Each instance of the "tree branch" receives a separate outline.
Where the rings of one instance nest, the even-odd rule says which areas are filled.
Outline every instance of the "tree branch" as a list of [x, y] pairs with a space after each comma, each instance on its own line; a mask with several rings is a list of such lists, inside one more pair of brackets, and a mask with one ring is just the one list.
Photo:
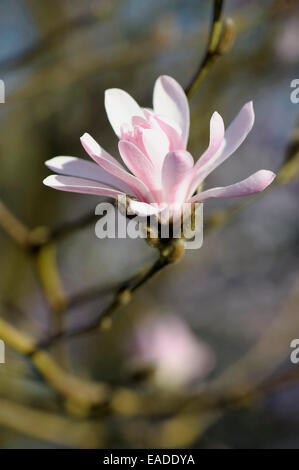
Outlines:
[[224, 0], [214, 0], [212, 23], [211, 26], [208, 44], [206, 52], [195, 74], [188, 85], [185, 90], [187, 97], [191, 99], [200, 85], [214, 61], [228, 51], [234, 39], [234, 28], [231, 20], [226, 20], [223, 26], [222, 19], [222, 13], [224, 4]]
[[23, 355], [30, 355], [33, 363], [47, 382], [58, 392], [66, 398], [68, 409], [85, 414], [93, 407], [105, 404], [107, 399], [107, 387], [103, 384], [85, 381], [78, 378], [65, 371], [55, 361], [48, 353], [37, 348], [34, 339], [8, 323], [2, 318], [0, 318], [0, 337], [5, 343]]
[[[45, 349], [60, 341], [91, 332], [95, 330], [105, 330], [111, 326], [111, 318], [115, 311], [121, 306], [123, 306], [130, 302], [133, 293], [143, 285], [166, 266], [180, 259], [184, 251], [183, 243], [179, 240], [173, 240], [165, 249], [160, 251], [160, 257], [148, 268], [147, 268], [123, 283], [117, 291], [113, 299], [105, 309], [92, 321], [87, 324], [79, 326], [68, 331], [60, 331], [47, 339], [37, 344], [36, 349]], [[31, 353], [30, 354], [34, 353], [34, 349]]]

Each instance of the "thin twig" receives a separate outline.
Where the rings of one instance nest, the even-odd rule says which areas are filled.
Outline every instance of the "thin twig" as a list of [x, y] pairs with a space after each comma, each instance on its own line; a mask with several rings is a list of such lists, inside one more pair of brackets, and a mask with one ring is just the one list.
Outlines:
[[[142, 271], [125, 282], [120, 286], [113, 299], [105, 309], [97, 317], [87, 324], [79, 326], [68, 331], [59, 331], [56, 334], [37, 344], [36, 349], [45, 349], [60, 341], [91, 332], [95, 330], [104, 330], [110, 327], [111, 323], [111, 318], [115, 311], [121, 306], [125, 305], [130, 302], [133, 293], [143, 285], [166, 266], [171, 263], [177, 261], [183, 253], [180, 240], [176, 240], [165, 253], [161, 252], [159, 258], [148, 268]], [[30, 354], [34, 353], [34, 350], [30, 352]]]
[[222, 13], [224, 4], [224, 0], [214, 0], [213, 14], [210, 33], [207, 50], [196, 72], [185, 90], [187, 96], [190, 100], [194, 94], [207, 73], [210, 67], [215, 60], [226, 52], [230, 47], [234, 37], [234, 31], [232, 22], [229, 20], [225, 23], [223, 29], [222, 18]]

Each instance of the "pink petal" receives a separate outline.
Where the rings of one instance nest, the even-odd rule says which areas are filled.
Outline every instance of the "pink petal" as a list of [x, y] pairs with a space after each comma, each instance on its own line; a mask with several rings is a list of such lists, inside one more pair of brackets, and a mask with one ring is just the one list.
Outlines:
[[147, 119], [145, 117], [137, 116], [133, 116], [131, 120], [131, 121], [132, 126], [138, 126], [146, 128], [150, 128], [150, 126]]
[[218, 112], [214, 112], [211, 118], [210, 123], [210, 136], [209, 145], [207, 149], [204, 153], [199, 159], [196, 163], [193, 170], [192, 182], [189, 189], [189, 195], [191, 196], [202, 181], [202, 176], [205, 170], [205, 166], [212, 158], [219, 149], [223, 141], [225, 128], [224, 127], [223, 119]]
[[86, 133], [84, 133], [84, 135], [80, 138], [82, 146], [83, 146], [85, 150], [93, 160], [101, 166], [101, 162], [103, 158], [104, 158], [120, 168], [124, 167], [112, 156], [101, 147], [98, 143], [90, 134]]
[[224, 123], [222, 118], [218, 112], [214, 112], [211, 118], [210, 123], [210, 139], [208, 148], [195, 164], [195, 169], [198, 169], [208, 162], [210, 159], [217, 151], [220, 147], [223, 141], [225, 130]]
[[139, 106], [137, 102], [126, 92], [120, 89], [114, 88], [105, 91], [105, 107], [108, 118], [111, 125], [114, 131], [119, 138], [121, 134], [121, 126], [124, 124], [130, 124], [133, 116], [139, 116], [144, 117], [143, 111]]
[[126, 195], [120, 191], [97, 182], [86, 179], [67, 176], [55, 175], [51, 175], [44, 179], [43, 183], [47, 186], [60, 190], [65, 191], [72, 192], [105, 196], [115, 198], [119, 195]]
[[174, 203], [183, 203], [186, 197], [190, 181], [190, 173], [193, 167], [194, 162], [190, 153], [184, 150], [180, 150], [178, 151], [169, 152], [165, 158], [162, 170], [162, 183], [165, 202]]
[[254, 121], [254, 111], [252, 101], [243, 106], [241, 110], [225, 132], [224, 140], [218, 151], [201, 166], [196, 176], [197, 186], [217, 167], [238, 149], [252, 128]]
[[137, 178], [126, 171], [113, 157], [107, 159], [107, 154], [94, 140], [89, 134], [84, 134], [81, 138], [82, 145], [91, 157], [103, 168], [109, 173], [115, 176], [119, 179], [123, 181], [130, 186], [138, 198], [143, 201], [147, 201], [152, 202], [152, 197], [150, 193], [149, 188], [141, 181]]
[[119, 142], [119, 151], [123, 160], [126, 165], [134, 175], [146, 184], [146, 185], [151, 191], [156, 190], [158, 186], [158, 182], [155, 174], [154, 167], [150, 160], [132, 143], [127, 141], [123, 140]]
[[171, 77], [165, 75], [159, 77], [156, 81], [154, 88], [153, 99], [153, 105], [155, 113], [159, 114], [162, 116], [168, 117], [176, 122], [179, 126], [182, 132], [183, 139], [186, 145], [188, 139], [190, 118], [188, 101], [184, 91], [180, 85]]
[[60, 174], [93, 180], [115, 188], [119, 189], [129, 195], [134, 195], [134, 191], [126, 183], [112, 175], [99, 166], [91, 162], [71, 156], [57, 156], [45, 162], [46, 166], [51, 169], [51, 170]]
[[224, 146], [219, 155], [215, 161], [213, 169], [224, 161], [238, 149], [245, 139], [251, 130], [253, 126], [255, 117], [254, 112], [253, 104], [252, 101], [245, 104], [241, 109], [239, 113], [227, 129], [225, 133], [225, 141]]
[[188, 201], [191, 202], [201, 201], [209, 198], [216, 197], [229, 198], [246, 196], [258, 193], [262, 191], [271, 184], [274, 179], [276, 175], [272, 172], [267, 170], [260, 170], [252, 175], [246, 179], [237, 183], [224, 187], [213, 188], [202, 192], [196, 195]]
[[175, 128], [166, 118], [159, 116], [155, 116], [155, 119], [158, 123], [161, 128], [167, 136], [169, 141], [169, 151], [178, 150], [185, 150], [186, 146], [184, 141], [182, 137], [178, 131]]

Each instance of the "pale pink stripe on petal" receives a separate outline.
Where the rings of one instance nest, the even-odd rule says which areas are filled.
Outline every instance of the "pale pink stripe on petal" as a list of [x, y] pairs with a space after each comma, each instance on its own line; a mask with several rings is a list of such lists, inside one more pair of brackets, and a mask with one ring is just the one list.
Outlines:
[[148, 201], [152, 202], [152, 197], [150, 193], [149, 188], [140, 180], [126, 171], [117, 161], [117, 166], [111, 159], [107, 159], [105, 150], [103, 153], [100, 146], [93, 145], [95, 141], [88, 134], [84, 134], [81, 138], [82, 145], [92, 158], [102, 167], [108, 172], [113, 175], [120, 179], [130, 186], [138, 198], [143, 201]]
[[184, 150], [180, 150], [167, 153], [162, 170], [162, 183], [165, 202], [172, 203], [177, 203], [179, 204], [184, 202], [189, 187], [190, 177], [194, 162], [190, 153]]
[[77, 178], [69, 176], [55, 175], [51, 175], [44, 179], [43, 183], [47, 186], [60, 190], [65, 191], [104, 196], [115, 198], [119, 195], [125, 195], [125, 193], [97, 182], [86, 179], [81, 178]]
[[153, 105], [155, 113], [168, 117], [176, 122], [180, 127], [185, 144], [188, 139], [190, 119], [189, 106], [187, 98], [183, 89], [174, 79], [165, 75], [159, 77], [156, 81], [154, 88], [153, 99]]
[[111, 186], [124, 192], [129, 195], [133, 195], [135, 194], [131, 187], [118, 178], [114, 176], [95, 163], [71, 156], [57, 156], [45, 162], [45, 165], [53, 171], [63, 175], [78, 177], [96, 181]]
[[120, 89], [114, 88], [105, 91], [105, 107], [108, 118], [111, 125], [114, 131], [119, 138], [121, 135], [121, 128], [123, 124], [130, 124], [133, 116], [139, 116], [144, 117], [144, 113], [135, 100], [126, 92]]
[[158, 189], [159, 182], [155, 173], [153, 163], [132, 143], [127, 141], [121, 140], [119, 143], [119, 151], [123, 160], [126, 165], [135, 176], [145, 183], [148, 188], [152, 191]]
[[212, 188], [202, 192], [192, 197], [188, 202], [192, 202], [201, 201], [210, 198], [217, 197], [226, 198], [230, 198], [246, 196], [258, 193], [262, 191], [271, 184], [274, 179], [276, 175], [272, 172], [267, 170], [260, 170], [246, 179], [234, 184], [230, 185], [231, 186]]

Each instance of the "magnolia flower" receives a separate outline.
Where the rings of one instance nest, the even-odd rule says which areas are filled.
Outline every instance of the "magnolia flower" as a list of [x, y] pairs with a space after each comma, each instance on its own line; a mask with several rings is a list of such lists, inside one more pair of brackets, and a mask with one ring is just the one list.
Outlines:
[[129, 94], [120, 89], [108, 89], [105, 93], [105, 106], [109, 121], [119, 140], [118, 148], [124, 165], [120, 164], [115, 158], [108, 153], [86, 132], [81, 138], [83, 147], [95, 163], [69, 156], [58, 156], [46, 162], [47, 167], [60, 174], [48, 176], [43, 184], [59, 190], [113, 197], [129, 195], [129, 208], [133, 213], [143, 216], [157, 214], [166, 208], [176, 210], [185, 203], [199, 202], [212, 197], [230, 198], [250, 195], [263, 191], [273, 180], [275, 175], [272, 171], [261, 170], [241, 181], [228, 186], [209, 189], [195, 194], [197, 189], [208, 175], [238, 149], [253, 126], [254, 114], [252, 102], [246, 103], [226, 131], [221, 116], [215, 111], [210, 120], [210, 139], [208, 148], [195, 164], [192, 156], [186, 149], [189, 130], [189, 107], [187, 98], [181, 86], [170, 76], [161, 76], [156, 81], [153, 94], [153, 109], [141, 108]]
[[201, 380], [213, 369], [215, 362], [215, 357], [210, 347], [204, 342], [198, 339], [184, 322], [178, 317], [172, 314], [165, 314], [163, 315], [148, 315], [137, 324], [130, 338], [128, 353], [130, 367], [134, 370], [140, 370], [149, 368], [153, 368], [153, 372], [152, 379], [157, 386], [165, 388], [178, 388]]

